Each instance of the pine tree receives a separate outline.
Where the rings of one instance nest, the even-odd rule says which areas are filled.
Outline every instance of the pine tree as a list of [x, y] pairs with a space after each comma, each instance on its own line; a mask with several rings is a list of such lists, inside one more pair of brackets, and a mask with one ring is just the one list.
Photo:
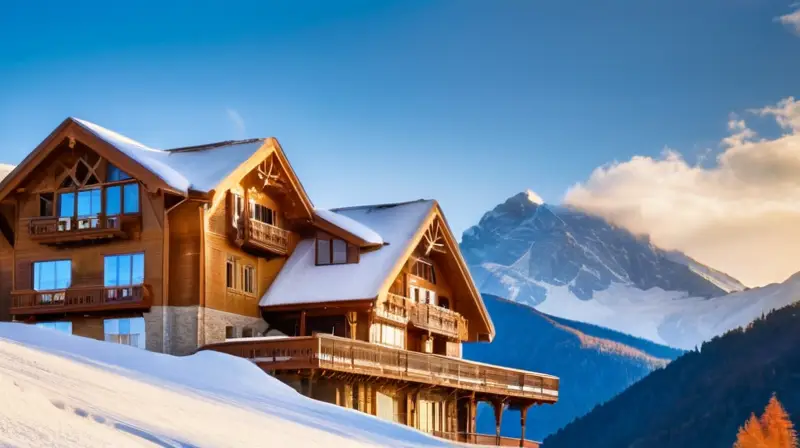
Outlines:
[[796, 448], [798, 443], [797, 435], [793, 424], [790, 419], [788, 414], [774, 394], [770, 399], [761, 418], [761, 426], [764, 433], [767, 447], [774, 448]]
[[750, 417], [746, 422], [744, 426], [739, 428], [734, 448], [767, 448], [766, 440], [762, 425], [758, 418], [752, 412]]
[[752, 414], [743, 427], [739, 428], [734, 448], [798, 448], [798, 440], [796, 432], [787, 412], [774, 394], [773, 394], [760, 418]]

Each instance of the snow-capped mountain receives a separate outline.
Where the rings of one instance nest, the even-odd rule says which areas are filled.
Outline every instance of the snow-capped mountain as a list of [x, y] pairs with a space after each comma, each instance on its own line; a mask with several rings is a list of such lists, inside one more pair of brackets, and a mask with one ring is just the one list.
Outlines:
[[738, 280], [679, 253], [665, 251], [651, 244], [646, 237], [637, 236], [602, 219], [570, 208], [545, 204], [533, 192], [523, 192], [512, 197], [484, 215], [478, 224], [463, 233], [461, 248], [480, 291], [529, 305], [547, 314], [602, 326], [670, 346], [688, 349], [729, 329], [745, 325], [764, 312], [794, 302], [795, 287], [800, 294], [800, 280], [748, 290]]

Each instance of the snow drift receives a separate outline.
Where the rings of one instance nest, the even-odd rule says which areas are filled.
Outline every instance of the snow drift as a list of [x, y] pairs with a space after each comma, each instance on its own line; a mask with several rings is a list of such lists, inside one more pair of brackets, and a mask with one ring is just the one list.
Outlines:
[[214, 352], [201, 352], [184, 358], [148, 352], [136, 348], [93, 340], [17, 323], [0, 323], [0, 393], [4, 397], [0, 409], [0, 446], [113, 446], [208, 447], [239, 446], [303, 447], [324, 446], [448, 446], [443, 442], [407, 427], [380, 420], [372, 416], [306, 398], [245, 360]]

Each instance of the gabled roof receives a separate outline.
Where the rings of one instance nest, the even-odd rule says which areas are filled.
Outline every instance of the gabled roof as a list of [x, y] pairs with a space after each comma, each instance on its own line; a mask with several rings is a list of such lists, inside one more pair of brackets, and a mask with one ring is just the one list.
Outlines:
[[420, 228], [433, 210], [436, 201], [422, 200], [407, 203], [334, 209], [335, 213], [356, 221], [380, 235], [385, 245], [376, 250], [361, 253], [359, 263], [351, 264], [316, 266], [314, 238], [301, 240], [260, 302], [260, 306], [268, 306], [374, 299], [379, 295], [390, 271], [402, 261]]
[[322, 214], [328, 216], [332, 213], [356, 222], [378, 235], [384, 242], [383, 246], [375, 250], [362, 252], [358, 263], [351, 264], [316, 266], [315, 261], [315, 239], [309, 238], [300, 242], [260, 301], [261, 307], [284, 306], [375, 299], [381, 294], [387, 292], [391, 284], [414, 249], [423, 238], [423, 234], [429, 223], [438, 216], [444, 223], [446, 241], [449, 253], [453, 254], [472, 297], [477, 303], [480, 314], [491, 338], [495, 331], [491, 319], [460, 252], [458, 245], [449, 228], [437, 202], [433, 200], [419, 200], [411, 202], [334, 209]]
[[192, 147], [163, 150], [149, 147], [118, 133], [84, 120], [74, 119], [78, 124], [138, 162], [158, 176], [175, 190], [185, 193], [191, 190], [205, 193], [211, 191], [239, 166], [246, 161], [267, 142], [266, 138], [232, 141], [227, 141]]
[[[274, 153], [287, 173], [310, 217], [313, 213], [313, 206], [275, 138], [266, 138], [219, 142], [198, 146], [178, 148], [166, 150], [150, 147], [116, 132], [85, 120], [70, 117], [63, 122], [0, 183], [0, 200], [10, 191], [9, 186], [14, 186], [66, 137], [78, 135], [78, 141], [84, 136], [92, 141], [83, 142], [108, 158], [110, 152], [125, 156], [132, 166], [149, 175], [151, 179], [158, 179], [156, 183], [176, 193], [188, 195], [189, 191], [208, 193], [214, 190], [230, 176], [244, 167], [246, 172], [253, 168], [270, 153]], [[135, 177], [137, 173], [128, 172]]]

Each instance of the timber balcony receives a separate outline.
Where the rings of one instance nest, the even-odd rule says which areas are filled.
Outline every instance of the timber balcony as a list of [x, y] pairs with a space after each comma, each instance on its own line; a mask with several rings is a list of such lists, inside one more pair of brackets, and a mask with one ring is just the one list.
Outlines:
[[27, 290], [12, 291], [12, 299], [11, 314], [16, 315], [78, 312], [117, 310], [134, 310], [150, 308], [152, 299], [148, 285], [135, 285], [118, 287], [88, 286], [72, 287], [64, 289], [43, 291]]
[[335, 372], [355, 374], [450, 388], [506, 397], [523, 398], [543, 403], [554, 403], [558, 400], [559, 379], [553, 376], [490, 365], [445, 356], [415, 352], [387, 347], [362, 341], [343, 338], [325, 334], [316, 334], [312, 336], [266, 339], [260, 338], [231, 341], [205, 346], [201, 350], [212, 350], [248, 359], [266, 371], [320, 369]]
[[289, 231], [276, 226], [259, 221], [255, 219], [242, 217], [238, 222], [238, 228], [235, 229], [234, 236], [236, 243], [243, 247], [260, 252], [265, 252], [280, 256], [288, 256], [290, 235]]
[[468, 340], [468, 322], [461, 314], [451, 310], [431, 304], [417, 303], [406, 297], [389, 293], [385, 302], [375, 310], [376, 316], [398, 323], [409, 324], [414, 327], [461, 340]]
[[55, 244], [72, 243], [87, 240], [122, 238], [127, 237], [122, 228], [122, 218], [119, 214], [106, 216], [98, 215], [85, 217], [41, 217], [29, 219], [28, 227], [29, 239], [44, 244]]

